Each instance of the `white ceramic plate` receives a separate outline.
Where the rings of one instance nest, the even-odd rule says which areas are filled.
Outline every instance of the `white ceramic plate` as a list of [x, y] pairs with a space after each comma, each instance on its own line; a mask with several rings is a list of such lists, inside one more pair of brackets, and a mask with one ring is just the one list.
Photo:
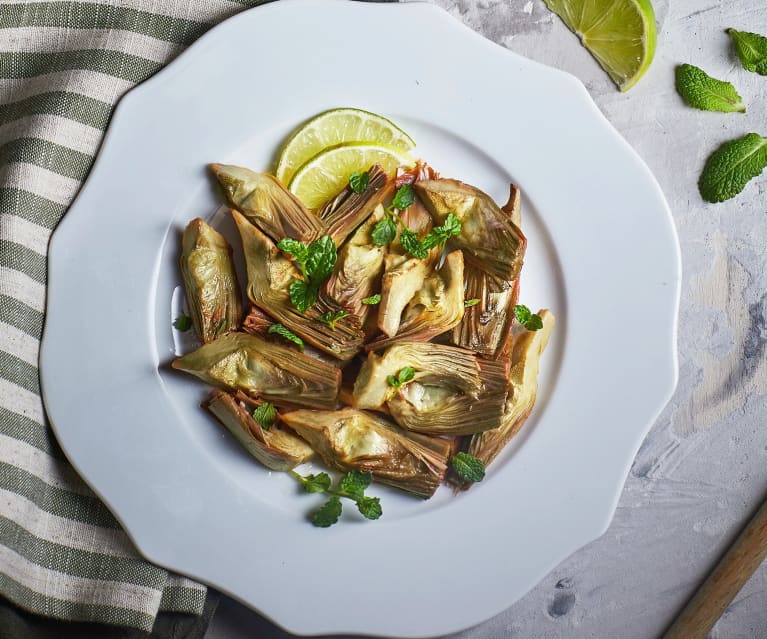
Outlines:
[[[678, 244], [667, 205], [649, 170], [602, 116], [581, 84], [571, 76], [526, 60], [482, 38], [434, 6], [425, 4], [369, 4], [322, 0], [287, 0], [244, 12], [211, 31], [161, 73], [127, 95], [120, 103], [90, 178], [51, 241], [48, 310], [41, 360], [44, 401], [60, 442], [76, 468], [106, 502], [148, 559], [214, 585], [297, 634], [352, 633], [408, 637], [432, 636], [472, 626], [507, 608], [565, 557], [606, 530], [637, 446], [674, 389], [676, 377], [675, 331], [680, 275]], [[293, 479], [258, 467], [198, 406], [202, 385], [166, 370], [176, 348], [171, 322], [176, 313], [177, 257], [181, 229], [192, 216], [210, 216], [220, 202], [205, 168], [212, 160], [266, 169], [284, 136], [304, 119], [335, 106], [357, 106], [390, 116], [416, 139], [419, 154], [443, 173], [477, 185], [502, 201], [512, 180], [525, 192], [523, 226], [530, 244], [523, 276], [522, 301], [531, 307], [550, 307], [559, 321], [544, 361], [538, 405], [522, 436], [494, 463], [484, 483], [455, 498], [445, 487], [428, 503], [379, 488], [385, 517], [373, 523], [351, 515], [331, 529], [315, 529], [304, 519], [320, 497], [298, 493]]]

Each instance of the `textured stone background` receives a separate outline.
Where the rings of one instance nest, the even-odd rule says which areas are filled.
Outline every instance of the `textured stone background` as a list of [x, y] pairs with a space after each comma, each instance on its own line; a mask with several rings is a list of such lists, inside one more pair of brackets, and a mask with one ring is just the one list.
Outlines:
[[[646, 77], [627, 96], [618, 92], [584, 49], [540, 0], [436, 0], [439, 5], [488, 38], [520, 54], [571, 72], [582, 80], [606, 116], [650, 166], [662, 186], [674, 214], [682, 248], [684, 272], [679, 331], [680, 379], [678, 390], [640, 450], [627, 481], [613, 523], [605, 535], [567, 559], [526, 596], [501, 615], [450, 639], [581, 639], [650, 639], [658, 636], [767, 493], [767, 359], [764, 348], [767, 343], [767, 177], [756, 178], [739, 197], [719, 206], [702, 203], [695, 182], [706, 157], [720, 142], [754, 131], [767, 136], [767, 78], [745, 72], [729, 46], [726, 27], [767, 33], [767, 7], [764, 0], [654, 0], [659, 32], [656, 58]], [[684, 106], [673, 89], [673, 67], [682, 61], [698, 65], [714, 76], [735, 83], [750, 110], [745, 115], [705, 113]], [[711, 639], [755, 639], [767, 637], [767, 566], [760, 568], [711, 633]], [[208, 639], [288, 639], [289, 635], [226, 599], [209, 630]], [[652, 308], [647, 311], [647, 331], [653, 331]]]

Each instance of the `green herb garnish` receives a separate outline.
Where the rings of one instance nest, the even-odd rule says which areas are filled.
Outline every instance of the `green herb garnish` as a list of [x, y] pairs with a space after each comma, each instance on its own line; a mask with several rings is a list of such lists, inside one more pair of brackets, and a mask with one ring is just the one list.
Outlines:
[[676, 67], [676, 87], [677, 91], [687, 104], [698, 109], [709, 111], [732, 112], [745, 112], [746, 109], [738, 92], [731, 83], [713, 78], [699, 68], [689, 64], [683, 64]]
[[398, 372], [397, 376], [389, 375], [387, 377], [387, 382], [393, 387], [397, 389], [401, 388], [405, 384], [413, 380], [415, 375], [415, 369], [412, 367], [404, 367]]
[[370, 177], [368, 171], [362, 173], [356, 172], [352, 173], [349, 178], [349, 185], [353, 192], [358, 194], [363, 192], [368, 186]]
[[411, 184], [405, 184], [398, 189], [392, 201], [391, 207], [400, 211], [404, 211], [414, 203], [415, 199], [415, 192]]
[[302, 339], [283, 325], [279, 323], [275, 323], [270, 326], [267, 332], [270, 334], [276, 334], [291, 342], [296, 343], [303, 351], [304, 343]]
[[468, 308], [472, 307], [476, 305], [480, 302], [480, 298], [471, 298], [473, 299], [465, 300], [464, 303], [464, 308]]
[[173, 325], [176, 329], [182, 332], [188, 331], [192, 326], [192, 321], [191, 317], [182, 312], [182, 314], [174, 320]]
[[750, 32], [742, 32], [731, 28], [726, 31], [733, 39], [738, 55], [743, 66], [748, 71], [757, 73], [761, 75], [767, 75], [767, 38], [758, 34]]
[[337, 321], [346, 317], [350, 314], [344, 310], [339, 310], [337, 311], [329, 311], [319, 316], [317, 319], [322, 322], [328, 325], [331, 330], [335, 330], [335, 325]]
[[543, 327], [542, 318], [537, 314], [532, 313], [528, 307], [524, 305], [516, 305], [514, 308], [514, 314], [517, 320], [529, 331], [535, 331], [540, 329]]
[[485, 465], [480, 459], [470, 454], [463, 452], [459, 452], [450, 458], [450, 465], [461, 480], [472, 483], [476, 483], [482, 481], [485, 476]]
[[419, 239], [416, 233], [404, 226], [400, 233], [400, 242], [404, 250], [411, 255], [419, 259], [424, 259], [428, 256], [428, 252], [435, 247], [440, 246], [444, 246], [449, 238], [460, 234], [462, 229], [461, 222], [455, 214], [449, 212], [443, 225], [435, 227], [423, 238]]
[[377, 293], [368, 297], [366, 297], [361, 300], [362, 304], [369, 305], [378, 305], [381, 301], [381, 294]]
[[276, 418], [276, 411], [274, 405], [269, 402], [264, 402], [254, 409], [252, 415], [255, 421], [260, 425], [263, 430], [269, 430]]
[[365, 492], [372, 480], [372, 473], [355, 470], [349, 471], [340, 480], [337, 489], [333, 489], [329, 475], [324, 472], [314, 475], [302, 476], [291, 469], [290, 474], [296, 478], [302, 485], [305, 491], [311, 493], [322, 493], [330, 495], [330, 499], [311, 515], [311, 520], [314, 525], [320, 527], [329, 527], [338, 521], [342, 512], [342, 503], [340, 498], [347, 498], [355, 503], [360, 513], [368, 519], [374, 520], [381, 517], [382, 511], [379, 498], [366, 496]]
[[760, 174], [767, 165], [767, 139], [755, 133], [750, 133], [745, 136], [725, 143], [708, 158], [698, 183], [700, 193], [704, 200], [711, 202], [721, 202], [734, 197], [742, 191], [750, 180]]
[[331, 274], [337, 259], [337, 247], [330, 236], [324, 236], [306, 246], [302, 243], [290, 238], [283, 238], [277, 245], [280, 249], [292, 256], [303, 274], [303, 280], [294, 280], [289, 286], [289, 293], [291, 301], [298, 310], [303, 313], [314, 304], [320, 287]]
[[385, 246], [392, 242], [396, 236], [397, 228], [397, 224], [392, 215], [386, 214], [383, 219], [376, 223], [371, 233], [371, 238], [375, 246]]

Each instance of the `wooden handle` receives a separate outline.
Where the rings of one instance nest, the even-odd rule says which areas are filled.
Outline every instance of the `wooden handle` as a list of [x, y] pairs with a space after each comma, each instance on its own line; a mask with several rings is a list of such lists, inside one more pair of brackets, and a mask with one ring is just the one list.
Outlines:
[[664, 635], [662, 639], [704, 639], [708, 633], [733, 599], [759, 566], [767, 554], [767, 502], [766, 500], [745, 528]]

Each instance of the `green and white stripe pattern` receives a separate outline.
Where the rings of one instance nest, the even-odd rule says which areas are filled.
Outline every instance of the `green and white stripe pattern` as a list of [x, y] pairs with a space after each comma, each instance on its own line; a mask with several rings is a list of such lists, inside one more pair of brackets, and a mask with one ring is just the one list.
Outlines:
[[46, 422], [40, 397], [37, 360], [44, 315], [47, 271], [46, 258], [49, 237], [87, 175], [116, 101], [131, 87], [149, 77], [215, 23], [260, 1], [256, 0], [102, 0], [86, 2], [26, 0], [22, 2], [0, 1], [0, 595], [31, 611], [65, 619], [119, 624], [150, 631], [159, 609], [201, 614], [206, 594], [206, 587], [142, 561], [117, 522], [67, 463]]

